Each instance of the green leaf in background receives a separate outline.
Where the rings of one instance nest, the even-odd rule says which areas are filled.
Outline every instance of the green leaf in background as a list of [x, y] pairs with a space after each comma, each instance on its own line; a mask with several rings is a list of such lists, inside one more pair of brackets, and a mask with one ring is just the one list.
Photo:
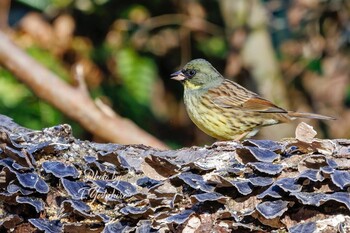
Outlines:
[[51, 11], [52, 12], [54, 12], [61, 9], [72, 8], [72, 7], [86, 13], [92, 13], [96, 10], [96, 6], [99, 6], [105, 4], [111, 0], [16, 0], [16, 1], [33, 8], [47, 13]]
[[43, 127], [49, 127], [53, 125], [56, 125], [62, 122], [62, 114], [51, 106], [44, 102], [40, 100], [35, 96], [22, 84], [17, 81], [13, 75], [6, 70], [0, 67], [0, 114], [3, 114], [13, 118], [16, 122], [26, 127], [36, 129], [40, 129]]
[[307, 66], [307, 69], [317, 73], [320, 74], [322, 74], [322, 67], [321, 60], [319, 59], [314, 59], [310, 60]]
[[43, 65], [52, 71], [60, 77], [65, 80], [70, 80], [70, 75], [64, 67], [60, 60], [58, 59], [52, 54], [46, 50], [43, 49], [35, 46], [34, 46], [27, 48], [27, 53], [30, 55], [41, 64]]
[[[17, 2], [19, 2], [38, 10], [43, 11], [55, 9], [60, 9], [68, 7], [74, 0], [17, 0]], [[86, 2], [85, 0], [79, 1], [82, 2]], [[90, 0], [87, 1], [90, 2]]]
[[346, 91], [345, 100], [345, 104], [349, 109], [350, 105], [350, 85], [348, 85]]
[[17, 0], [17, 2], [19, 2], [31, 7], [38, 10], [44, 11], [48, 6], [52, 4], [52, 0]]
[[220, 37], [210, 37], [210, 38], [202, 40], [198, 43], [198, 49], [202, 51], [207, 57], [211, 57], [211, 56], [219, 58], [223, 58], [226, 56], [227, 50], [226, 42], [225, 42], [224, 38]]
[[78, 124], [69, 119], [65, 118], [63, 114], [49, 104], [39, 99], [23, 84], [17, 81], [15, 77], [9, 72], [0, 66], [0, 114], [6, 115], [14, 119], [15, 122], [25, 127], [39, 130], [45, 127], [49, 127], [63, 123], [67, 123], [71, 125], [75, 136], [79, 138], [82, 137], [84, 132]]
[[19, 85], [14, 78], [9, 72], [4, 69], [0, 68], [0, 103], [3, 107], [12, 108], [16, 106], [24, 99], [31, 95], [31, 94], [28, 89], [23, 86], [24, 85]]
[[142, 57], [131, 48], [123, 48], [117, 52], [115, 56], [117, 67], [117, 72], [122, 80], [123, 81], [123, 85], [130, 96], [134, 99], [140, 104], [148, 106], [150, 105], [151, 98], [154, 86], [154, 83], [157, 76], [157, 69], [154, 61], [146, 57]]

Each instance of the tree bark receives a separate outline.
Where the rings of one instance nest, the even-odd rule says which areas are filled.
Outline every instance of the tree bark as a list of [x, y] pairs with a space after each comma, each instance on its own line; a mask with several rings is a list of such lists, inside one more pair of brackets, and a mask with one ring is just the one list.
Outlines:
[[350, 227], [350, 195], [348, 191], [350, 184], [350, 140], [322, 140], [314, 138], [315, 133], [311, 127], [304, 124], [298, 126], [296, 137], [280, 142], [261, 140], [245, 140], [242, 144], [235, 141], [216, 143], [210, 146], [185, 148], [178, 150], [160, 150], [142, 145], [99, 144], [75, 139], [68, 125], [62, 125], [35, 131], [21, 127], [5, 116], [0, 115], [0, 206], [2, 210], [0, 225], [0, 231], [12, 230], [26, 232], [33, 228], [54, 232], [120, 232], [124, 231], [143, 232], [147, 231], [168, 232], [306, 232], [346, 232]]

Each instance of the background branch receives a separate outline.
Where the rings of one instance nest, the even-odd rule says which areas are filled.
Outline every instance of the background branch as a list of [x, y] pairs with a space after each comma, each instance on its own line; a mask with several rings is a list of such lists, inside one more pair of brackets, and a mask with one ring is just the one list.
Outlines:
[[10, 39], [2, 32], [0, 32], [0, 64], [4, 65], [7, 69], [16, 75], [19, 80], [26, 84], [37, 96], [51, 104], [72, 119], [80, 123], [86, 129], [93, 134], [107, 141], [125, 144], [144, 144], [159, 148], [167, 148], [166, 145], [137, 126], [132, 122], [115, 114], [113, 116], [107, 115], [97, 107], [91, 98], [83, 93], [80, 89], [69, 85], [61, 80], [61, 79], [38, 63], [10, 41]]

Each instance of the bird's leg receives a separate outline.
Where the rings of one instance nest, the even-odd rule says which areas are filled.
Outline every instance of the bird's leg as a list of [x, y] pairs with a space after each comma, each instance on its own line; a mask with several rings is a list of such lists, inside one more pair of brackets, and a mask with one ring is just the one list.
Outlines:
[[258, 128], [254, 128], [252, 131], [248, 131], [243, 133], [242, 134], [237, 136], [234, 140], [235, 140], [239, 141], [243, 139], [252, 137], [258, 133], [260, 129], [258, 126]]
[[234, 138], [234, 141], [238, 141], [239, 142], [247, 136], [250, 132], [248, 131], [249, 132], [245, 132], [239, 135]]

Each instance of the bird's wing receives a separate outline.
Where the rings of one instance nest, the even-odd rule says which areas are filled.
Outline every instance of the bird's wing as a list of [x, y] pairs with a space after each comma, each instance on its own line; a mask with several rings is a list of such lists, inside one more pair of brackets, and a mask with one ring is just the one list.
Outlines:
[[272, 113], [286, 113], [287, 111], [271, 103], [271, 102], [260, 97], [256, 94], [233, 82], [229, 80], [225, 80], [221, 85], [215, 88], [210, 89], [207, 93], [209, 100], [217, 106], [223, 108], [234, 108], [238, 110], [247, 111], [259, 112]]

